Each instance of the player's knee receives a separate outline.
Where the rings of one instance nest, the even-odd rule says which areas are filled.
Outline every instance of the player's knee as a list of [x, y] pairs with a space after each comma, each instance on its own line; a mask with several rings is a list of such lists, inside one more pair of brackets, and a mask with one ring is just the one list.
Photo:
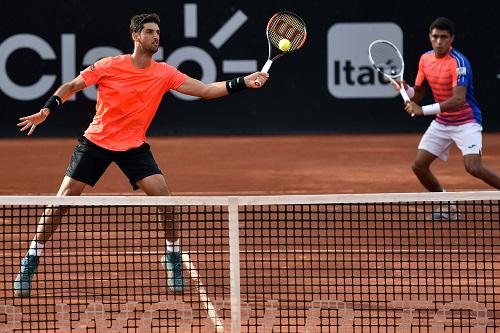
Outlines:
[[468, 163], [470, 164], [465, 164], [465, 168], [468, 173], [475, 177], [480, 177], [483, 173], [483, 169], [481, 164], [473, 163]]
[[414, 161], [411, 167], [413, 171], [415, 174], [419, 174], [427, 171], [428, 170], [428, 166], [422, 164], [417, 161]]

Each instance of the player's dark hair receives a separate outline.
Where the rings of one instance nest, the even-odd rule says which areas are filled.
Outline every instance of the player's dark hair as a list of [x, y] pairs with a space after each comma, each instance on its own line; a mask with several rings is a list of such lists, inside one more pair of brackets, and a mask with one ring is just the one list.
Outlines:
[[429, 32], [432, 32], [433, 29], [444, 30], [449, 32], [451, 36], [454, 36], [455, 32], [455, 26], [453, 22], [449, 19], [445, 17], [439, 17], [432, 22], [429, 28]]
[[160, 19], [159, 16], [155, 13], [148, 13], [146, 14], [141, 14], [133, 16], [131, 20], [130, 27], [130, 33], [139, 32], [143, 29], [145, 23], [156, 23], [159, 27], [160, 23]]

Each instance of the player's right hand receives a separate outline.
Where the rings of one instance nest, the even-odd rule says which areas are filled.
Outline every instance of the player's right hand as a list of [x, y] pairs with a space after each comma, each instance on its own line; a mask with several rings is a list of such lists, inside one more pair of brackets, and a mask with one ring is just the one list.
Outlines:
[[16, 125], [19, 127], [23, 127], [19, 130], [21, 131], [25, 131], [29, 129], [27, 135], [31, 135], [34, 131], [38, 125], [45, 121], [49, 114], [50, 114], [50, 110], [47, 108], [42, 108], [40, 111], [34, 114], [24, 117], [19, 118], [20, 122]]
[[245, 83], [247, 87], [252, 88], [260, 88], [266, 83], [269, 78], [269, 74], [268, 73], [260, 72], [255, 72], [245, 77]]
[[414, 102], [412, 101], [410, 101], [405, 104], [405, 111], [410, 115], [413, 117], [416, 116], [422, 116], [423, 114], [422, 107]]

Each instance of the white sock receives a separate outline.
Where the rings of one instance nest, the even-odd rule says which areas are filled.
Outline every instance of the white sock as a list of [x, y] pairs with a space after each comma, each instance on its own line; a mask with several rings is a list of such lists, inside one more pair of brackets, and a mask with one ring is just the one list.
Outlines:
[[40, 256], [41, 256], [43, 252], [44, 244], [37, 242], [33, 240], [31, 243], [28, 253], [29, 255]]
[[168, 240], [166, 240], [167, 250], [167, 252], [180, 252], [180, 239], [175, 240], [177, 241], [172, 242]]

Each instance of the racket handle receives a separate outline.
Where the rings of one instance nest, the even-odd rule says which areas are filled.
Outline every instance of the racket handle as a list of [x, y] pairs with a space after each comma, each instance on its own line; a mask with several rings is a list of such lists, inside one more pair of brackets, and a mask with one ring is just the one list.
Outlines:
[[410, 99], [405, 89], [404, 88], [404, 87], [401, 83], [401, 87], [399, 91], [405, 103], [409, 102], [410, 100]]
[[[410, 99], [403, 85], [401, 85], [401, 87], [399, 91], [405, 103], [409, 102], [410, 100]], [[416, 115], [413, 113], [412, 112], [411, 117], [413, 117]]]
[[[268, 72], [273, 62], [272, 60], [268, 59], [261, 70], [261, 72], [265, 73], [269, 73]], [[259, 87], [260, 85], [261, 87], [261, 82], [259, 80], [255, 80], [254, 84]]]
[[261, 71], [261, 72], [266, 73], [268, 73], [269, 70], [273, 62], [273, 61], [268, 59], [264, 65]]

